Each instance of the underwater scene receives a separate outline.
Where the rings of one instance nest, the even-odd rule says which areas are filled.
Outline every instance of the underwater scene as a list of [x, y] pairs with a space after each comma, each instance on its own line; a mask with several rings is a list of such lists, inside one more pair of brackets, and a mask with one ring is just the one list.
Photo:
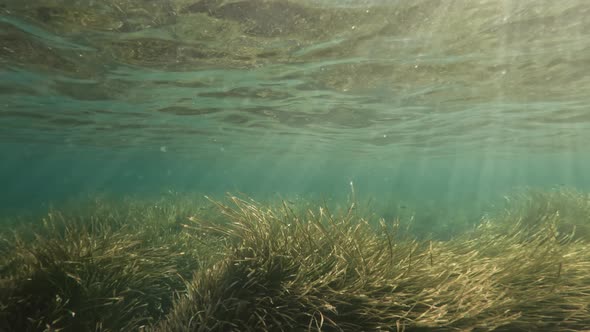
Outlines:
[[0, 2], [0, 332], [92, 332], [367, 331], [590, 331], [590, 3], [580, 0], [5, 0]]

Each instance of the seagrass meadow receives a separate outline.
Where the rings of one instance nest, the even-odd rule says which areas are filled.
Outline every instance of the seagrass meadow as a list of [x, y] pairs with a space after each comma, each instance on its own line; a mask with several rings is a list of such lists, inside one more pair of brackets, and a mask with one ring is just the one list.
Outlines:
[[585, 0], [0, 0], [0, 332], [492, 332], [590, 332], [590, 5]]
[[[583, 331], [590, 325], [590, 195], [563, 189], [551, 191], [525, 190], [506, 198], [502, 209], [469, 223], [461, 222], [454, 234], [422, 233], [414, 227], [414, 218], [387, 218], [362, 213], [368, 202], [350, 201], [348, 207], [331, 209], [328, 205], [313, 206], [312, 202], [294, 204], [281, 200], [259, 203], [247, 197], [231, 196], [216, 201], [196, 195], [171, 194], [153, 201], [131, 198], [113, 201], [103, 196], [51, 210], [38, 217], [28, 217], [2, 229], [0, 283], [1, 329], [7, 331], [542, 331]], [[439, 222], [453, 223], [454, 218]]]

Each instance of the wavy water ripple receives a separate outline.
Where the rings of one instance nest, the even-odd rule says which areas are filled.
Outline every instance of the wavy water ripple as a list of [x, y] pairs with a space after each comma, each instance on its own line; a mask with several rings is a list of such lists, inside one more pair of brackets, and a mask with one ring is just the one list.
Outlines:
[[369, 155], [406, 151], [418, 151], [441, 155], [483, 150], [513, 153], [525, 151], [585, 151], [590, 137], [590, 8], [585, 1], [372, 1], [358, 2], [302, 1], [140, 0], [84, 2], [60, 0], [31, 2], [9, 0], [0, 5], [0, 140], [6, 142], [48, 142], [70, 146], [143, 147], [182, 151], [222, 150], [296, 153], [347, 151]]

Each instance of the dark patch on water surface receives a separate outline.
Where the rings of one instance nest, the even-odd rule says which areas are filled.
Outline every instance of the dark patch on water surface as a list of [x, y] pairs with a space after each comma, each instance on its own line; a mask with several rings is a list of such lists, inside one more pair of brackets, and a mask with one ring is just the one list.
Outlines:
[[197, 115], [195, 116], [209, 114], [221, 112], [223, 109], [209, 108], [197, 108], [181, 106], [172, 106], [168, 107], [157, 109], [158, 112], [177, 115], [186, 116]]
[[49, 121], [49, 124], [50, 123], [65, 127], [73, 127], [86, 126], [95, 124], [95, 122], [86, 120], [71, 118], [57, 118]]
[[151, 118], [151, 115], [147, 113], [137, 112], [125, 112], [112, 110], [104, 109], [97, 109], [92, 111], [93, 113], [100, 114], [110, 115], [125, 118], [127, 117], [132, 118]]
[[289, 34], [294, 33], [303, 28], [308, 24], [315, 20], [309, 9], [295, 3], [284, 1], [275, 2], [257, 1], [246, 1], [232, 2], [224, 4], [218, 1], [207, 0], [196, 3], [185, 8], [183, 12], [202, 13], [221, 19], [227, 19], [239, 22], [243, 24], [247, 27], [245, 32], [254, 36], [271, 37], [276, 37]]
[[76, 82], [74, 83], [59, 81], [54, 81], [53, 85], [57, 92], [65, 96], [68, 96], [74, 99], [80, 100], [93, 101], [106, 100], [113, 99], [115, 91], [108, 91], [110, 90], [108, 86], [104, 86], [98, 83], [80, 83]]
[[186, 88], [200, 88], [209, 87], [210, 85], [206, 83], [197, 81], [177, 81], [155, 80], [150, 83], [152, 83], [157, 85], [161, 85], [165, 86], [170, 85], [177, 87]]
[[224, 98], [228, 97], [241, 98], [258, 98], [268, 100], [283, 100], [289, 98], [294, 97], [294, 95], [281, 91], [270, 89], [266, 89], [243, 87], [235, 88], [227, 91], [211, 92], [200, 93], [199, 96], [205, 97]]
[[223, 117], [222, 121], [226, 123], [242, 125], [247, 123], [251, 121], [252, 119], [246, 116], [238, 114], [230, 114], [228, 115]]
[[59, 16], [62, 12], [63, 14], [63, 10], [58, 7], [49, 7], [43, 6], [41, 7], [36, 8], [35, 13], [36, 11], [36, 17], [42, 22], [47, 23], [53, 19], [53, 18]]
[[14, 117], [18, 118], [23, 117], [21, 118], [38, 119], [50, 119], [51, 115], [44, 114], [40, 113], [23, 111], [9, 111], [3, 110], [5, 111], [0, 111], [0, 118], [10, 118]]
[[130, 123], [126, 124], [116, 124], [113, 126], [119, 129], [145, 129], [153, 127], [150, 125], [133, 123]]

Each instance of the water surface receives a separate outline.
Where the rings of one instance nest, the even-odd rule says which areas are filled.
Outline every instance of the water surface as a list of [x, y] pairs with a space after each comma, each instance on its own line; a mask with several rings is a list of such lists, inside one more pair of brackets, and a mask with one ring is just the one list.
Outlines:
[[588, 165], [590, 77], [590, 9], [585, 1], [425, 1], [258, 1], [174, 0], [78, 1], [66, 0], [22, 1], [5, 0], [0, 7], [0, 137], [2, 196], [5, 208], [96, 191], [155, 192], [171, 188], [206, 192], [243, 191], [249, 193], [289, 192], [338, 194], [347, 190], [352, 180], [361, 192], [463, 200], [485, 198], [519, 186], [589, 186]]

